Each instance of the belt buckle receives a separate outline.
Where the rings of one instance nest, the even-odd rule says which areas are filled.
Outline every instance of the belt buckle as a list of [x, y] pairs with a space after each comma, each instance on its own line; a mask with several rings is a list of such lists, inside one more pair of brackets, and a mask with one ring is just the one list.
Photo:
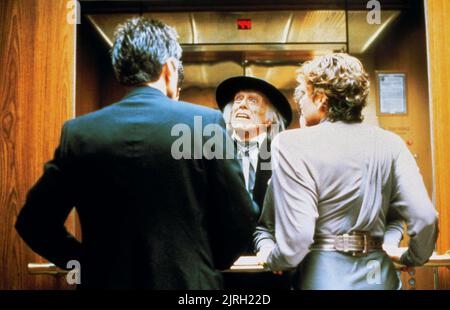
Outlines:
[[361, 231], [355, 231], [350, 234], [353, 236], [361, 236], [363, 239], [363, 250], [361, 251], [352, 251], [351, 253], [353, 257], [363, 257], [368, 255], [369, 253], [369, 232]]
[[349, 246], [349, 241], [350, 235], [346, 233], [346, 234], [336, 236], [335, 239], [334, 243], [334, 247], [338, 252], [349, 253], [351, 250]]
[[[342, 252], [346, 254], [350, 254], [354, 257], [360, 257], [367, 256], [369, 252], [369, 233], [362, 231], [355, 231], [349, 234], [344, 234], [336, 237], [334, 246], [337, 251]], [[358, 236], [362, 238], [363, 244], [363, 250], [354, 250], [354, 241], [353, 243], [353, 247], [350, 246], [350, 238], [354, 236]]]
[[346, 253], [350, 252], [349, 243], [349, 239], [350, 235], [348, 234], [344, 234], [343, 237], [343, 252]]

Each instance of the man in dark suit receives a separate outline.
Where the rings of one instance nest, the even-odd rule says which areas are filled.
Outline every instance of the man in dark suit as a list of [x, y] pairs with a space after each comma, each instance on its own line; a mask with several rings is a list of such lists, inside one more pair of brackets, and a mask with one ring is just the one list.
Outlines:
[[[135, 17], [118, 28], [112, 52], [112, 62], [118, 81], [133, 88], [121, 101], [96, 112], [66, 122], [62, 131], [60, 144], [52, 160], [46, 164], [44, 174], [29, 192], [26, 202], [17, 219], [16, 229], [33, 250], [62, 268], [66, 268], [69, 261], [75, 260], [81, 263], [81, 288], [213, 289], [222, 289], [221, 269], [227, 269], [251, 241], [256, 222], [254, 206], [245, 188], [239, 162], [235, 159], [222, 159], [218, 156], [212, 158], [210, 152], [229, 158], [229, 150], [219, 142], [210, 151], [194, 131], [212, 125], [219, 136], [218, 141], [229, 141], [220, 112], [187, 103], [177, 103], [179, 74], [181, 70], [181, 49], [174, 29], [157, 21]], [[64, 222], [73, 207], [77, 208], [80, 218], [83, 241], [79, 242], [65, 230]], [[188, 141], [180, 147], [179, 140]]]
[[[281, 131], [288, 127], [292, 119], [292, 110], [288, 101], [278, 89], [264, 80], [252, 77], [238, 76], [224, 80], [216, 89], [216, 100], [219, 107], [223, 112], [229, 130], [237, 148], [239, 158], [244, 176], [246, 187], [259, 209], [258, 216], [261, 212], [269, 180], [271, 176], [271, 150], [270, 146], [272, 138]], [[289, 275], [277, 276], [268, 273], [225, 273], [225, 288], [277, 288], [286, 289], [290, 288]], [[253, 254], [253, 247], [247, 248], [247, 254]]]

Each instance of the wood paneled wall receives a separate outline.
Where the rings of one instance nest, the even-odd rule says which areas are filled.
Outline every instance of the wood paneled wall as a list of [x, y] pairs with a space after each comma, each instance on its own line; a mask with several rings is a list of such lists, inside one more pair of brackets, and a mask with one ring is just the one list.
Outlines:
[[88, 21], [83, 19], [82, 24], [77, 27], [77, 44], [76, 77], [76, 116], [78, 116], [95, 111], [120, 100], [126, 94], [127, 89], [118, 82], [115, 78], [108, 49], [103, 40], [95, 31]]
[[[447, 0], [425, 0], [426, 5], [427, 23], [428, 56], [429, 62], [430, 88], [430, 96], [432, 115], [432, 126], [434, 161], [434, 171], [435, 203], [439, 213], [440, 236], [438, 240], [437, 249], [440, 254], [450, 250], [450, 105], [449, 101], [450, 95], [450, 56], [449, 52], [450, 40], [448, 33], [450, 26], [450, 2]], [[439, 271], [439, 288], [443, 288], [450, 289], [450, 270], [442, 268]]]
[[97, 57], [98, 43], [96, 39], [87, 32], [89, 28], [84, 19], [81, 24], [77, 26], [77, 43], [76, 80], [76, 117], [97, 110], [101, 108], [100, 101], [100, 72], [99, 63]]
[[[26, 193], [42, 173], [44, 163], [50, 159], [59, 141], [61, 128], [64, 121], [74, 116], [74, 43], [75, 27], [67, 22], [67, 1], [61, 0], [1, 0], [0, 5], [0, 218], [0, 289], [56, 289], [65, 287], [64, 281], [55, 277], [28, 275], [26, 263], [43, 261], [24, 244], [14, 229], [16, 217], [24, 202]], [[72, 220], [69, 228], [74, 229]]]
[[[376, 71], [396, 71], [406, 73], [407, 115], [377, 115], [380, 127], [398, 134], [408, 145], [411, 152], [415, 157], [428, 192], [431, 199], [433, 191], [431, 142], [430, 135], [430, 121], [427, 68], [426, 39], [425, 19], [422, 6], [418, 5], [411, 9], [403, 11], [401, 15], [391, 29], [377, 41], [371, 52], [374, 58], [374, 63], [371, 80], [373, 84], [371, 91], [377, 92], [376, 82]], [[402, 279], [405, 289], [412, 288], [408, 281], [413, 278], [416, 284], [412, 286], [418, 289], [434, 289], [434, 270], [430, 268], [416, 268], [414, 275], [402, 274]], [[402, 242], [402, 246], [407, 246], [408, 237]]]
[[[375, 60], [374, 71], [398, 71], [406, 73], [407, 105], [407, 115], [378, 115], [380, 127], [395, 132], [406, 142], [410, 142], [409, 149], [415, 156], [429, 194], [431, 198], [433, 189], [432, 173], [429, 107], [427, 65], [425, 23], [423, 9], [419, 7], [412, 10], [403, 12], [398, 21], [378, 43], [374, 51]], [[373, 83], [376, 83], [375, 72], [373, 72]]]

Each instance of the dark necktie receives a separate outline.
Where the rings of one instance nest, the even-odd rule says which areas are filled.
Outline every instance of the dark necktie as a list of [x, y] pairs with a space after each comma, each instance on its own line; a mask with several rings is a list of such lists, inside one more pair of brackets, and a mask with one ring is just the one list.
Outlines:
[[258, 142], [238, 142], [238, 154], [246, 183], [246, 187], [251, 196], [253, 196], [253, 189], [255, 184], [256, 172], [251, 162], [250, 155], [250, 151], [258, 147]]

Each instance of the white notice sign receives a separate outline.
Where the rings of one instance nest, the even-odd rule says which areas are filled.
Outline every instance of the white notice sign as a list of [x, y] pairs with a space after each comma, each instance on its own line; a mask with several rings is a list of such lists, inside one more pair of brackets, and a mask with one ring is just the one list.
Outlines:
[[406, 75], [403, 73], [378, 73], [378, 86], [379, 94], [380, 114], [407, 114], [406, 93]]

